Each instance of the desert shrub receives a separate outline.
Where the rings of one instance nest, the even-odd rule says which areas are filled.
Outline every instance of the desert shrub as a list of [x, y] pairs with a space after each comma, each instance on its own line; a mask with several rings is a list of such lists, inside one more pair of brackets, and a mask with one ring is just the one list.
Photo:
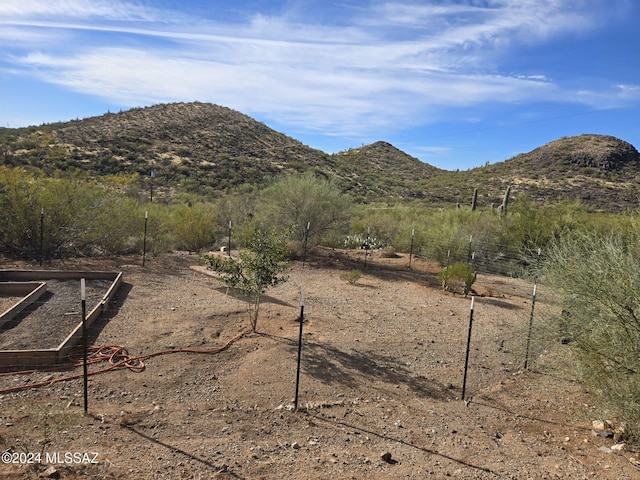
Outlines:
[[368, 208], [362, 213], [362, 218], [357, 221], [352, 222], [351, 227], [352, 231], [365, 231], [369, 228], [371, 232], [375, 232], [375, 236], [380, 244], [388, 245], [393, 243], [404, 221], [404, 217], [407, 212], [406, 209], [390, 207], [377, 207], [373, 206]]
[[256, 199], [254, 191], [249, 191], [239, 190], [237, 194], [225, 196], [214, 201], [212, 208], [215, 216], [213, 229], [213, 233], [216, 238], [225, 239], [228, 244], [229, 226], [231, 220], [232, 236], [232, 246], [237, 244], [246, 245], [252, 235], [255, 226], [254, 217]]
[[412, 250], [414, 255], [422, 256], [424, 252], [424, 248], [428, 241], [425, 235], [425, 227], [422, 222], [418, 221], [411, 222], [407, 221], [398, 231], [392, 243], [393, 246], [397, 252], [401, 252], [408, 253]]
[[38, 178], [20, 169], [0, 168], [0, 222], [3, 226], [0, 238], [0, 246], [8, 253], [16, 256], [38, 258], [41, 244], [46, 258], [90, 254], [121, 253], [131, 248], [130, 233], [135, 227], [135, 215], [136, 201], [105, 185], [99, 185], [84, 178]]
[[638, 265], [640, 258], [637, 245], [640, 240], [639, 230], [635, 230], [626, 237], [610, 234], [605, 235], [592, 232], [579, 232], [556, 241], [548, 250], [542, 277], [560, 296], [564, 310], [567, 314], [560, 317], [555, 324], [557, 341], [569, 341], [569, 345], [578, 358], [583, 380], [599, 398], [603, 416], [616, 415], [625, 426], [625, 431], [631, 440], [640, 441], [640, 272]]
[[294, 240], [288, 242], [287, 247], [288, 258], [291, 260], [300, 260], [304, 258], [305, 252], [305, 245], [303, 241]]
[[214, 230], [215, 215], [211, 204], [201, 203], [184, 203], [170, 207], [170, 215], [167, 219], [167, 229], [172, 232], [176, 242], [176, 248], [189, 251], [196, 252], [212, 245], [215, 241]]
[[362, 277], [362, 274], [360, 270], [356, 269], [345, 272], [340, 275], [340, 279], [349, 283], [350, 284], [356, 284], [358, 280]]
[[352, 201], [350, 197], [342, 193], [338, 187], [330, 181], [316, 176], [311, 172], [302, 174], [285, 176], [261, 192], [260, 201], [256, 209], [256, 218], [260, 224], [276, 228], [282, 231], [291, 231], [291, 239], [303, 241], [306, 237], [313, 243], [335, 230], [343, 232], [347, 229], [348, 222], [350, 218]]
[[452, 209], [444, 211], [430, 212], [429, 216], [425, 220], [426, 227], [425, 232], [423, 250], [426, 256], [436, 260], [442, 265], [447, 265], [451, 261], [460, 261], [467, 257], [470, 234], [467, 227], [470, 223], [470, 218], [474, 215], [467, 209]]
[[438, 278], [444, 290], [465, 295], [466, 296], [471, 290], [472, 286], [476, 279], [476, 274], [473, 270], [470, 265], [462, 262], [457, 262], [444, 268], [439, 274]]
[[[152, 206], [148, 206], [150, 209], [148, 213], [146, 247], [146, 253], [156, 256], [174, 250], [177, 244], [174, 232], [169, 228], [170, 222], [168, 221], [169, 213], [165, 207]], [[143, 228], [139, 228], [135, 237], [135, 251], [138, 253], [143, 253], [144, 246]], [[139, 218], [142, 218], [144, 213], [142, 211]]]

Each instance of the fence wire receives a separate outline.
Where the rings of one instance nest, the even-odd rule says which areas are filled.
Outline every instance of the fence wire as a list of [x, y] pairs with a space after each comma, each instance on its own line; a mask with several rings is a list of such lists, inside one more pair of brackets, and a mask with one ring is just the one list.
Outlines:
[[[477, 273], [476, 287], [482, 294], [499, 302], [503, 298], [509, 297], [525, 306], [514, 311], [522, 328], [506, 337], [497, 340], [498, 344], [517, 345], [524, 364], [524, 345], [529, 315], [527, 307], [530, 303], [535, 274], [543, 260], [543, 255], [537, 251], [526, 251], [520, 247], [516, 247], [472, 236], [466, 237], [457, 236], [444, 242], [440, 237], [423, 235], [412, 253], [417, 258], [439, 263], [443, 267], [456, 262], [468, 262]], [[6, 325], [0, 325], [0, 350], [39, 348], [55, 348], [80, 322], [79, 281], [50, 283], [50, 289], [45, 296], [31, 304], [28, 309]], [[543, 287], [538, 289], [538, 309], [534, 320], [530, 350], [533, 365], [549, 344], [549, 334], [545, 326], [558, 316], [552, 298]], [[43, 324], [54, 327], [57, 331], [48, 333], [38, 327], [21, 336], [20, 329], [28, 324], [27, 317], [31, 316], [31, 321], [38, 321], [36, 317], [45, 315], [47, 321]], [[57, 289], [77, 289], [78, 304], [59, 304], [58, 300], [63, 296]], [[19, 298], [0, 294], [0, 311]], [[95, 288], [96, 300], [101, 296], [100, 289], [105, 290], [108, 286], [93, 282], [87, 285]], [[95, 338], [100, 332], [99, 323], [90, 329], [89, 334]], [[35, 331], [41, 332], [35, 343], [27, 338]], [[66, 298], [73, 298], [67, 291]], [[89, 302], [93, 294], [91, 289]], [[113, 305], [117, 311], [119, 305]], [[88, 305], [90, 310], [95, 305]], [[49, 311], [55, 307], [56, 312]]]

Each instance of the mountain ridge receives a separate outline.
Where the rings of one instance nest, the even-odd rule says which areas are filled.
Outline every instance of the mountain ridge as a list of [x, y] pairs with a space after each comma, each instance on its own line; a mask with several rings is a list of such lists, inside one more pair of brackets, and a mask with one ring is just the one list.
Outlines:
[[524, 193], [537, 202], [578, 199], [595, 209], [609, 211], [637, 208], [639, 200], [635, 193], [640, 179], [640, 155], [633, 145], [611, 136], [591, 134], [560, 138], [526, 153], [519, 154], [510, 159], [461, 172], [440, 169], [409, 155], [387, 142], [381, 141], [331, 154], [310, 147], [238, 111], [209, 103], [194, 102], [161, 104], [72, 121], [13, 129], [0, 128], [0, 145], [3, 165], [39, 169], [50, 176], [71, 170], [80, 170], [96, 176], [123, 173], [138, 173], [142, 182], [153, 171], [167, 189], [187, 190], [207, 195], [221, 195], [237, 189], [249, 190], [261, 188], [282, 174], [308, 171], [333, 180], [360, 202], [424, 199], [439, 203], [468, 203], [474, 188], [480, 189], [479, 204], [487, 206], [499, 201], [506, 186], [512, 186], [514, 196]]

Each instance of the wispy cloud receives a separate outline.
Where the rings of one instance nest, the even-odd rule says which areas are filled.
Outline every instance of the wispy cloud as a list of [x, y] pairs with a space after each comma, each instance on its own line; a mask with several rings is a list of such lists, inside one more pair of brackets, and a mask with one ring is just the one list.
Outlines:
[[92, 19], [103, 21], [107, 20], [130, 21], [157, 21], [166, 18], [161, 10], [130, 2], [115, 0], [70, 0], [66, 1], [54, 0], [22, 0], [18, 2], [0, 2], [0, 17], [5, 22], [28, 22], [32, 20], [71, 19], [87, 20]]
[[[444, 2], [434, 5], [399, 2], [373, 2], [366, 8], [343, 8], [341, 21], [330, 25], [299, 17], [290, 11], [275, 15], [257, 14], [240, 23], [227, 24], [215, 19], [200, 19], [127, 1], [52, 0], [27, 0], [0, 3], [0, 41], [21, 39], [23, 44], [10, 48], [12, 70], [77, 91], [131, 106], [165, 101], [192, 100], [211, 101], [250, 113], [259, 112], [277, 121], [335, 134], [359, 135], [374, 127], [434, 122], [445, 107], [467, 108], [485, 103], [559, 99], [596, 104], [603, 96], [567, 92], [543, 71], [532, 73], [503, 72], [499, 64], [514, 43], [542, 41], [550, 36], [592, 27], [598, 13], [584, 8], [590, 1], [533, 0], [476, 2]], [[618, 96], [639, 95], [632, 87], [617, 87]]]

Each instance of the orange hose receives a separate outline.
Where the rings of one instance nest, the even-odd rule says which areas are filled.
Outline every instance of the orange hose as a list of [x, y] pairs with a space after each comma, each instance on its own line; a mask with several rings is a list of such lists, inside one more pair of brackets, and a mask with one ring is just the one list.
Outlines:
[[[95, 364], [108, 361], [110, 365], [105, 368], [88, 372], [89, 376], [105, 373], [118, 368], [125, 367], [133, 371], [140, 372], [145, 369], [144, 360], [161, 355], [177, 353], [216, 354], [227, 349], [244, 335], [244, 331], [226, 342], [223, 346], [209, 350], [185, 349], [169, 349], [135, 357], [130, 356], [124, 347], [115, 345], [109, 346], [95, 346], [88, 349], [87, 364]], [[77, 358], [78, 352], [82, 355], [82, 350], [75, 349], [67, 356], [72, 363], [58, 367], [1, 373], [0, 376], [26, 374], [75, 368], [83, 366], [83, 357]], [[83, 373], [30, 384], [16, 386], [6, 389], [0, 390], [0, 394], [11, 393], [76, 379], [84, 377]]]

